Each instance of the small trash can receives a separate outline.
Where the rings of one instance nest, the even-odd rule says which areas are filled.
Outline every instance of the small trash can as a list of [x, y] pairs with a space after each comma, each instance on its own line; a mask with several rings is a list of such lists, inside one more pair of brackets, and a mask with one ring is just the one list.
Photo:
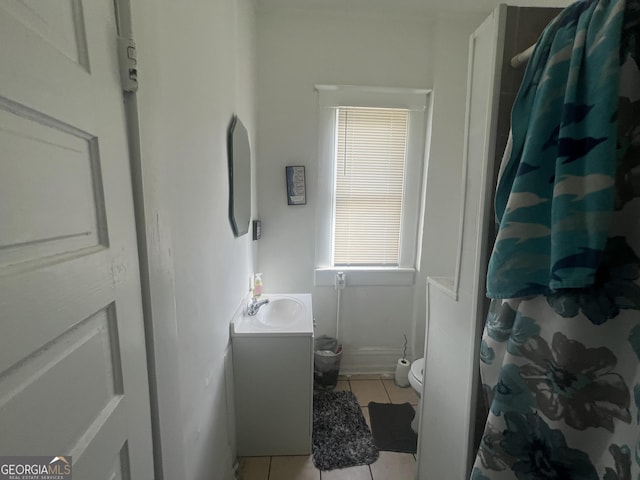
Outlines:
[[342, 350], [342, 346], [336, 338], [323, 335], [314, 340], [314, 388], [317, 390], [331, 390], [335, 388], [337, 384], [339, 373]]

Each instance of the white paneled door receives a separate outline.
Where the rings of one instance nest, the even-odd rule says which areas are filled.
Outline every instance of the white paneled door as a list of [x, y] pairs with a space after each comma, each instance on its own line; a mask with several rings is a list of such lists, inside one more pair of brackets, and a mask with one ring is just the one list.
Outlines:
[[73, 455], [73, 479], [153, 479], [153, 470], [147, 374], [132, 196], [123, 104], [117, 67], [115, 11], [113, 0], [2, 0], [0, 7], [0, 455]]

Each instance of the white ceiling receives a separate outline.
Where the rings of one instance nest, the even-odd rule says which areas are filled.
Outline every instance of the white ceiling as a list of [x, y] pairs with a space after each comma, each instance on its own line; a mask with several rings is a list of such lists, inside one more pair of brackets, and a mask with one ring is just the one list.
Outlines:
[[570, 4], [575, 0], [512, 0], [505, 2], [498, 0], [255, 0], [259, 10], [266, 10], [287, 8], [313, 10], [375, 11], [379, 12], [414, 13], [456, 12], [477, 13], [487, 13], [494, 9], [499, 3], [508, 3], [509, 5], [547, 7], [564, 7]]

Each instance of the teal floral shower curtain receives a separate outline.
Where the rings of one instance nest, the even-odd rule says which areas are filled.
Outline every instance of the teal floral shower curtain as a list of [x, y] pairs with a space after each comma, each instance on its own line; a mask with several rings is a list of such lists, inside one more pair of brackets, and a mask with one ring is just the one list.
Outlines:
[[640, 34], [640, 8], [638, 0], [586, 0], [568, 7], [545, 30], [530, 62], [512, 113], [513, 146], [506, 154], [496, 197], [499, 230], [489, 266], [487, 289], [491, 302], [481, 345], [481, 377], [490, 410], [471, 476], [472, 480], [549, 479], [640, 480], [640, 226]]

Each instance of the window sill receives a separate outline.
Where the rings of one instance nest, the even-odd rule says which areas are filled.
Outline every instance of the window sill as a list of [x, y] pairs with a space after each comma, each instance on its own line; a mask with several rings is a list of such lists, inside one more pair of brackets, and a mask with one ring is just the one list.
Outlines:
[[335, 286], [335, 277], [338, 272], [345, 272], [346, 286], [410, 286], [414, 284], [415, 276], [415, 268], [383, 267], [327, 267], [325, 268], [315, 268], [314, 286]]

